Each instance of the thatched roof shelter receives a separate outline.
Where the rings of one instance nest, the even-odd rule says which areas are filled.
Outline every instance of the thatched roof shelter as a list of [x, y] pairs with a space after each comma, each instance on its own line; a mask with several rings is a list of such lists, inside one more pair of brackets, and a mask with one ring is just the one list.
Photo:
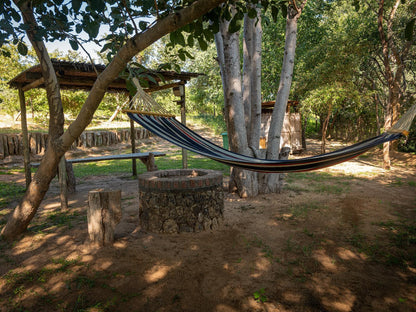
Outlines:
[[[59, 84], [61, 89], [76, 90], [90, 90], [95, 82], [99, 74], [105, 70], [106, 66], [101, 64], [72, 62], [52, 59], [52, 64], [57, 75]], [[19, 90], [19, 96], [21, 112], [21, 121], [23, 141], [24, 161], [26, 176], [26, 183], [28, 186], [31, 180], [30, 157], [28, 142], [28, 137], [25, 96], [25, 92], [34, 88], [45, 88], [44, 79], [42, 76], [40, 63], [22, 72], [11, 80], [9, 82], [10, 87], [15, 88]], [[202, 74], [183, 72], [179, 73], [171, 71], [150, 71], [142, 73], [149, 86], [145, 91], [152, 92], [172, 88], [175, 95], [180, 97], [180, 100], [174, 101], [181, 107], [181, 122], [186, 123], [185, 106], [185, 86], [186, 82], [201, 75]], [[108, 92], [113, 92], [128, 93], [125, 79], [119, 77], [112, 82], [107, 89]], [[132, 153], [135, 153], [134, 123], [131, 120], [131, 134]], [[182, 150], [182, 156], [183, 168], [187, 167], [187, 155], [185, 150]], [[133, 175], [136, 175], [136, 159], [132, 159], [132, 165]]]
[[[86, 90], [90, 90], [98, 75], [105, 69], [105, 65], [98, 64], [71, 62], [52, 59], [52, 63], [58, 78], [61, 89]], [[152, 76], [156, 84], [147, 78], [149, 85], [148, 92], [158, 91], [158, 90], [175, 87], [177, 85], [183, 85], [192, 78], [200, 76], [202, 74], [183, 72], [179, 73], [172, 71], [149, 71], [146, 75]], [[35, 88], [44, 88], [44, 81], [41, 72], [40, 63], [24, 71], [8, 82], [12, 88], [21, 89], [25, 91]], [[117, 78], [108, 87], [108, 92], [128, 92], [126, 88], [126, 81], [122, 78]]]

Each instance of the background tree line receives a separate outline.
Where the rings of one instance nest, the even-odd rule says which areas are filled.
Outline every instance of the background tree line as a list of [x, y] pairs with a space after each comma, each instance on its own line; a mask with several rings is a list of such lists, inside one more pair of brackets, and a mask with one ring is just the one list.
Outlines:
[[[290, 99], [300, 101], [304, 119], [317, 120], [319, 133], [332, 138], [351, 141], [359, 140], [382, 131], [384, 124], [383, 108], [388, 100], [388, 93], [385, 79], [386, 75], [381, 66], [382, 60], [382, 48], [377, 27], [377, 12], [376, 2], [371, 6], [365, 3], [358, 6], [352, 1], [338, 0], [339, 1], [310, 0], [306, 6], [299, 21], [299, 26], [294, 73]], [[178, 56], [179, 47], [172, 47], [168, 35], [141, 53], [142, 64], [149, 68], [156, 68], [161, 64], [168, 64], [170, 69], [202, 73], [205, 75], [191, 81], [188, 87], [188, 108], [194, 115], [223, 116], [224, 103], [219, 66], [214, 42], [208, 43], [205, 50], [201, 50], [200, 46], [186, 47], [188, 57], [181, 60]], [[273, 100], [278, 84], [277, 78], [281, 70], [284, 47], [285, 18], [280, 14], [275, 21], [268, 11], [262, 18], [263, 39], [262, 44], [262, 101]], [[1, 75], [0, 84], [0, 107], [3, 112], [16, 115], [19, 110], [17, 93], [8, 88], [7, 82], [23, 70], [37, 63], [32, 49], [26, 57], [19, 55], [16, 45], [2, 46], [0, 57]], [[406, 58], [406, 69], [402, 75], [400, 95], [403, 104], [399, 111], [406, 110], [415, 100], [415, 81], [416, 69], [414, 44], [408, 50]], [[405, 45], [407, 40], [406, 23], [415, 9], [414, 1], [408, 1], [406, 5], [400, 6], [392, 24], [391, 40], [396, 41], [398, 45]], [[30, 90], [27, 96], [30, 108], [38, 115], [40, 122], [48, 111], [46, 96], [44, 90]], [[72, 117], [76, 115], [87, 95], [84, 91], [72, 92], [64, 91], [63, 102], [65, 113]], [[76, 51], [54, 51], [51, 57], [71, 61], [88, 62], [88, 58], [80, 56]], [[110, 113], [124, 100], [113, 95], [106, 97], [99, 109], [104, 113]], [[173, 113], [178, 108], [173, 104], [171, 92], [167, 91], [156, 95], [159, 102], [163, 103]], [[105, 54], [96, 60], [101, 63], [106, 62]]]

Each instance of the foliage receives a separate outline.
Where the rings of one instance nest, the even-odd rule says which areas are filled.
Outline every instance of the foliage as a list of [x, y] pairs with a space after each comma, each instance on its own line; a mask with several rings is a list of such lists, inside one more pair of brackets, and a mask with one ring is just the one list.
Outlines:
[[9, 88], [8, 81], [9, 81], [22, 71], [29, 67], [31, 63], [31, 58], [24, 58], [20, 56], [17, 50], [17, 47], [13, 45], [5, 45], [2, 47], [0, 47], [0, 110], [3, 111], [12, 116], [20, 110], [19, 100], [17, 92], [16, 92]]

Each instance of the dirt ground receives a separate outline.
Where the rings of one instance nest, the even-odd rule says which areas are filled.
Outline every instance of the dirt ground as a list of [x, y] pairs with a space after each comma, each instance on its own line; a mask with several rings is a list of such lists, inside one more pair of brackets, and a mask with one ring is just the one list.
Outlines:
[[[26, 233], [13, 244], [0, 243], [0, 311], [212, 311], [224, 312], [247, 311], [416, 311], [416, 155], [395, 153], [393, 160], [393, 169], [387, 172], [380, 168], [381, 154], [377, 150], [356, 160], [316, 172], [287, 175], [284, 191], [280, 194], [262, 195], [249, 199], [241, 199], [233, 194], [226, 193], [224, 219], [218, 230], [198, 233], [162, 234], [145, 232], [140, 228], [138, 217], [138, 185], [128, 174], [114, 176], [86, 177], [77, 181], [77, 192], [70, 196], [70, 212], [61, 212], [59, 206], [59, 189], [55, 180], [37, 215]], [[88, 241], [86, 212], [88, 191], [99, 188], [122, 189], [123, 218], [116, 230], [116, 240], [113, 245], [101, 248], [91, 245]], [[23, 173], [0, 175], [0, 181], [12, 181], [23, 184]], [[7, 168], [20, 165], [9, 159], [0, 166]], [[307, 156], [317, 150], [316, 142], [310, 142]], [[157, 140], [159, 151], [165, 144]], [[15, 207], [15, 202], [3, 209]]]

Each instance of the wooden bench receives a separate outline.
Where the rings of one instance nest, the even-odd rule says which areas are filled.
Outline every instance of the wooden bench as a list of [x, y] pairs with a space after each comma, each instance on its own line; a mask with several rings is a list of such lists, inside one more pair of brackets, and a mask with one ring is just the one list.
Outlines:
[[[95, 162], [109, 160], [137, 159], [141, 160], [146, 166], [147, 171], [154, 171], [158, 170], [154, 158], [157, 157], [164, 156], [167, 154], [160, 152], [141, 152], [139, 153], [121, 154], [113, 155], [109, 155], [92, 157], [69, 159], [66, 160], [67, 166], [67, 178], [68, 190], [71, 192], [75, 192], [76, 183], [74, 174], [72, 164], [79, 163]], [[35, 168], [39, 167], [40, 163], [31, 163], [31, 167]]]

